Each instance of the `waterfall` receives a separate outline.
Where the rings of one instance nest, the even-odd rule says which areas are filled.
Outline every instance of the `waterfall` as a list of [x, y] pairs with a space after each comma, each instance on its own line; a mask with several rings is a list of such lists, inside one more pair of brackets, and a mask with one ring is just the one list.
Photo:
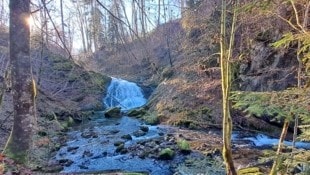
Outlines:
[[108, 107], [121, 107], [122, 110], [127, 110], [142, 106], [146, 103], [146, 100], [143, 95], [141, 88], [135, 83], [126, 81], [126, 80], [115, 78], [112, 77], [112, 79], [111, 83], [108, 88], [107, 96], [104, 99], [104, 104]]

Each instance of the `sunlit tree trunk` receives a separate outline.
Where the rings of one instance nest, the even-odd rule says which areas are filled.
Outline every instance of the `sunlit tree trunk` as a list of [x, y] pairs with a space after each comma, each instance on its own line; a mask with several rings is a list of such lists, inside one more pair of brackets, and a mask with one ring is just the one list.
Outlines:
[[34, 127], [34, 93], [33, 89], [34, 87], [32, 79], [30, 55], [30, 28], [27, 21], [30, 16], [30, 0], [10, 0], [10, 59], [12, 71], [12, 89], [13, 93], [14, 115], [14, 120], [13, 129], [5, 150], [6, 155], [20, 163], [27, 163], [27, 159], [29, 155], [29, 151], [32, 145], [32, 138]]
[[225, 0], [222, 0], [222, 5], [221, 14], [222, 12], [221, 21], [221, 26], [220, 49], [221, 47], [220, 53], [221, 73], [222, 89], [223, 121], [222, 125], [223, 129], [223, 152], [222, 152], [226, 168], [226, 173], [229, 175], [237, 175], [234, 165], [232, 155], [231, 145], [232, 123], [232, 119], [230, 113], [230, 106], [229, 99], [231, 82], [230, 61], [232, 54], [232, 48], [234, 41], [234, 24], [236, 21], [235, 10], [234, 13], [233, 24], [230, 36], [229, 46], [226, 41], [227, 40], [226, 35], [226, 15], [227, 11], [226, 7], [227, 5]]
[[277, 174], [278, 168], [281, 162], [280, 159], [281, 159], [280, 156], [282, 150], [282, 146], [285, 138], [287, 134], [287, 132], [289, 125], [289, 121], [287, 120], [286, 119], [283, 125], [282, 131], [279, 141], [275, 159], [271, 170], [270, 175], [275, 175]]

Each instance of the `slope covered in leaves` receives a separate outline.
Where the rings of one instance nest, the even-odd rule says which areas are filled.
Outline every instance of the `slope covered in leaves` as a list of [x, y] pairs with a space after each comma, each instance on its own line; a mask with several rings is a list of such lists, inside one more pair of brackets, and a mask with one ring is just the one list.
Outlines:
[[[150, 96], [148, 107], [161, 118], [161, 121], [166, 123], [191, 127], [221, 126], [221, 93], [219, 62], [219, 57], [220, 1], [202, 1], [185, 10], [181, 19], [163, 24], [148, 34], [146, 38], [139, 39], [125, 44], [120, 44], [115, 48], [105, 47], [94, 55], [90, 62], [84, 61], [84, 66], [91, 70], [99, 71], [105, 74], [135, 81], [143, 85], [155, 87], [154, 93]], [[288, 19], [292, 11], [286, 4], [279, 4], [272, 2], [256, 2], [244, 1], [238, 17], [237, 28], [235, 35], [236, 39], [232, 65], [233, 83], [233, 90], [264, 91], [282, 90], [296, 85], [296, 69], [297, 65], [296, 54], [293, 50], [295, 46], [290, 49], [275, 48], [272, 44], [280, 39], [287, 32], [292, 30], [288, 24], [275, 14], [278, 13]], [[247, 118], [239, 112], [234, 115], [234, 122], [238, 125], [250, 127], [261, 130], [268, 129], [269, 124], [256, 118]]]

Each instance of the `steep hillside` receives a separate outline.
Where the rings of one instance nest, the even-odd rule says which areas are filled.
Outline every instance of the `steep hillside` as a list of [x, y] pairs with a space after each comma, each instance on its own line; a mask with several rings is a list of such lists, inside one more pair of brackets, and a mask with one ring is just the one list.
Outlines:
[[[110, 78], [94, 72], [88, 72], [61, 54], [58, 53], [54, 50], [49, 50], [45, 48], [42, 55], [42, 50], [33, 47], [31, 53], [34, 77], [37, 83], [38, 92], [36, 100], [37, 117], [38, 123], [37, 129], [38, 135], [36, 146], [43, 149], [50, 149], [55, 146], [51, 139], [59, 132], [66, 129], [73, 121], [80, 122], [89, 118], [93, 110], [103, 110], [103, 106], [102, 99], [106, 92], [107, 85], [109, 84]], [[9, 78], [10, 74], [8, 70], [8, 35], [7, 31], [0, 34], [1, 39], [0, 46], [0, 76], [5, 77], [6, 83], [5, 92], [0, 109], [0, 133], [2, 136], [0, 139], [0, 150], [2, 150], [10, 132], [12, 126], [13, 116], [13, 111], [11, 91], [10, 82]], [[38, 157], [47, 158], [46, 150], [44, 151], [38, 152]]]
[[[105, 48], [94, 55], [90, 62], [84, 61], [84, 65], [89, 69], [113, 76], [131, 80], [147, 86], [157, 87], [149, 100], [148, 107], [161, 118], [161, 122], [195, 128], [212, 126], [221, 127], [221, 87], [220, 83], [219, 54], [220, 5], [220, 1], [202, 1], [184, 13], [182, 19], [164, 24], [154, 30], [143, 40], [137, 40], [125, 45], [118, 45], [116, 50]], [[232, 65], [233, 65], [233, 90], [264, 91], [282, 90], [297, 85], [296, 70], [297, 65], [295, 46], [291, 46], [290, 49], [276, 49], [271, 44], [280, 39], [284, 33], [293, 30], [284, 20], [278, 17], [275, 13], [288, 18], [292, 14], [292, 10], [283, 4], [279, 4], [272, 2], [264, 2], [254, 3], [245, 1], [242, 6], [245, 10], [239, 14], [238, 26], [235, 35], [236, 39]], [[253, 129], [264, 130], [275, 130], [267, 121], [263, 121], [257, 118], [247, 118], [238, 111], [234, 111], [234, 120], [237, 126], [249, 126]]]

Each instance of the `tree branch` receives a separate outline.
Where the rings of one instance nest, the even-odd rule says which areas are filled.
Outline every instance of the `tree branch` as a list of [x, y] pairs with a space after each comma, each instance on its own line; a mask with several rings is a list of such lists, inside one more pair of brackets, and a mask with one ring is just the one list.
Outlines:
[[46, 6], [46, 4], [44, 0], [41, 0], [42, 3], [44, 8], [46, 11], [49, 18], [50, 19], [53, 26], [56, 32], [58, 37], [63, 45], [65, 50], [66, 50], [69, 55], [69, 59], [73, 60], [73, 58], [71, 52], [68, 48], [63, 40], [63, 38], [62, 38], [60, 33], [57, 29], [55, 24], [51, 17], [51, 16]]

